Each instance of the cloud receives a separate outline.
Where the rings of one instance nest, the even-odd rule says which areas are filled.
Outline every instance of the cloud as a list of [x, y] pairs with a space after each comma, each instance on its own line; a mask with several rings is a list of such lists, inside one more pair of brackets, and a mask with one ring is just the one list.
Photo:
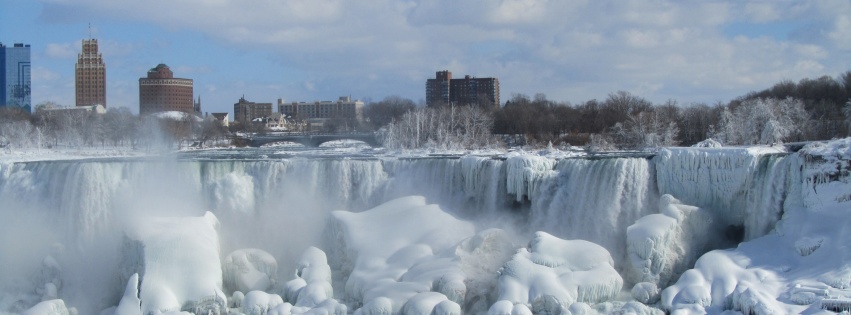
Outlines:
[[32, 67], [31, 74], [31, 80], [36, 82], [43, 81], [55, 81], [61, 77], [59, 74], [44, 67], [40, 66]]
[[753, 22], [762, 23], [774, 21], [780, 18], [780, 13], [774, 5], [776, 3], [762, 2], [757, 3], [749, 3], [745, 4], [744, 11], [746, 16]]
[[76, 57], [77, 53], [73, 48], [72, 44], [66, 43], [50, 43], [45, 46], [45, 55], [50, 58], [59, 59], [70, 59]]
[[[512, 93], [547, 93], [551, 98], [576, 102], [592, 98], [602, 98], [612, 91], [629, 90], [657, 102], [676, 97], [684, 102], [729, 99], [755, 89], [765, 88], [780, 80], [821, 76], [823, 72], [850, 66], [841, 49], [851, 49], [851, 18], [847, 0], [828, 0], [813, 4], [794, 1], [748, 2], [729, 0], [711, 1], [626, 0], [576, 1], [540, 0], [406, 0], [345, 1], [341, 0], [255, 0], [250, 6], [239, 0], [137, 1], [94, 0], [58, 1], [45, 2], [51, 13], [71, 12], [153, 24], [171, 31], [197, 32], [228, 48], [265, 52], [277, 64], [296, 73], [286, 82], [245, 82], [267, 88], [269, 94], [312, 95], [318, 93], [359, 93], [379, 99], [385, 95], [398, 94], [415, 99], [423, 97], [423, 83], [438, 70], [448, 69], [459, 75], [498, 76], [504, 100]], [[816, 24], [825, 41], [798, 41], [770, 38], [729, 37], [724, 28], [733, 23], [780, 23], [794, 29]], [[103, 47], [116, 58], [143, 49], [140, 43]], [[213, 82], [222, 90], [239, 87], [221, 82]], [[217, 72], [228, 73], [221, 65], [212, 65]], [[188, 74], [201, 68], [179, 70]]]

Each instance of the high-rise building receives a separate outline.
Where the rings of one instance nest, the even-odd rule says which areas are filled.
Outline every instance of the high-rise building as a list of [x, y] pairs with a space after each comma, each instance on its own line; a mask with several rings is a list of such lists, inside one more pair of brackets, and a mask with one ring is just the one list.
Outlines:
[[82, 51], [78, 56], [78, 60], [75, 68], [76, 106], [88, 106], [100, 104], [106, 107], [106, 77], [105, 64], [103, 60], [102, 54], [98, 52], [98, 43], [96, 39], [91, 38], [82, 40]]
[[272, 103], [258, 103], [247, 101], [243, 95], [238, 102], [234, 104], [234, 121], [239, 123], [245, 125], [255, 119], [269, 117], [272, 115]]
[[354, 100], [349, 96], [342, 96], [336, 101], [295, 102], [286, 102], [282, 99], [278, 99], [278, 111], [282, 114], [298, 119], [327, 118], [350, 118], [361, 119], [364, 105], [363, 101]]
[[149, 70], [146, 78], [139, 78], [139, 94], [140, 100], [139, 109], [140, 115], [166, 111], [178, 111], [190, 114], [196, 114], [196, 107], [193, 98], [193, 79], [174, 78], [173, 73], [167, 65], [160, 64]]
[[19, 107], [29, 112], [31, 111], [31, 76], [30, 45], [21, 43], [14, 43], [12, 47], [8, 47], [0, 43], [0, 107]]
[[436, 79], [428, 79], [426, 83], [426, 102], [428, 106], [436, 106], [440, 104], [469, 105], [473, 104], [498, 107], [500, 104], [500, 99], [499, 82], [497, 78], [477, 78], [467, 75], [462, 79], [453, 79], [450, 71], [445, 70], [436, 72]]

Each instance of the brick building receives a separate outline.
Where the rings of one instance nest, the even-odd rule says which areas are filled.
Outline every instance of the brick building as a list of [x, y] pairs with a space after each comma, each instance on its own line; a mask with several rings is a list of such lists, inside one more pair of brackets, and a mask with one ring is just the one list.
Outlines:
[[500, 97], [499, 82], [497, 78], [477, 78], [467, 75], [462, 79], [453, 79], [450, 71], [445, 70], [436, 72], [435, 79], [428, 79], [426, 83], [426, 102], [428, 106], [435, 106], [441, 104], [468, 105], [473, 104], [498, 107], [500, 106]]
[[272, 114], [272, 103], [256, 103], [247, 101], [243, 95], [238, 102], [234, 104], [234, 121], [239, 123], [245, 125], [255, 119], [270, 117]]
[[294, 102], [287, 103], [282, 99], [278, 99], [278, 111], [282, 114], [298, 119], [329, 118], [352, 118], [360, 120], [362, 117], [364, 102], [357, 100], [353, 100], [348, 96], [339, 97], [337, 101]]
[[166, 64], [160, 64], [149, 70], [146, 78], [139, 79], [140, 115], [166, 111], [178, 111], [190, 114], [198, 114], [201, 108], [196, 108], [196, 104], [193, 99], [193, 79], [175, 78], [172, 72]]
[[90, 106], [99, 104], [106, 107], [106, 79], [105, 64], [103, 60], [102, 54], [98, 52], [98, 44], [97, 39], [84, 39], [82, 42], [82, 52], [78, 55], [78, 59], [75, 68], [76, 106]]

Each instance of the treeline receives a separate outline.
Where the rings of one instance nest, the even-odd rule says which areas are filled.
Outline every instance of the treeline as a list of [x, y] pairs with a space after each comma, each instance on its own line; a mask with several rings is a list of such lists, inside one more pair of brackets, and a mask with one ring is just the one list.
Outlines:
[[[0, 146], [15, 148], [39, 148], [122, 147], [140, 149], [169, 149], [192, 144], [186, 142], [191, 140], [198, 145], [220, 140], [225, 142], [228, 131], [211, 117], [203, 119], [189, 115], [178, 117], [162, 117], [150, 116], [140, 117], [131, 113], [126, 107], [108, 108], [104, 114], [97, 114], [84, 110], [38, 110], [32, 114], [18, 108], [2, 107], [0, 111]], [[56, 104], [47, 103], [38, 105], [38, 108], [57, 108]]]
[[[804, 79], [798, 82], [782, 81], [763, 91], [752, 92], [726, 103], [705, 104], [699, 103], [681, 105], [673, 99], [657, 105], [639, 96], [622, 91], [609, 94], [603, 101], [591, 100], [576, 104], [549, 100], [543, 93], [531, 97], [516, 93], [500, 108], [477, 107], [492, 120], [489, 137], [494, 135], [512, 139], [521, 138], [520, 144], [544, 145], [548, 143], [578, 145], [600, 150], [613, 149], [641, 149], [677, 145], [689, 146], [711, 137], [726, 145], [745, 145], [829, 139], [848, 136], [851, 117], [851, 70], [835, 78], [825, 76], [815, 79]], [[434, 108], [415, 107], [412, 101], [397, 97], [391, 97], [367, 106], [365, 116], [374, 128], [421, 124], [423, 117], [436, 115], [428, 112], [438, 110]], [[439, 130], [428, 130], [429, 135], [452, 134], [456, 140], [465, 132], [463, 127], [448, 128], [444, 123]], [[436, 143], [445, 146], [458, 146], [449, 139], [431, 139], [427, 141], [402, 141], [409, 144], [400, 147], [410, 147], [414, 142], [426, 147]], [[468, 143], [492, 143], [491, 138], [471, 142], [467, 136], [461, 136]], [[417, 134], [422, 137], [423, 129]]]

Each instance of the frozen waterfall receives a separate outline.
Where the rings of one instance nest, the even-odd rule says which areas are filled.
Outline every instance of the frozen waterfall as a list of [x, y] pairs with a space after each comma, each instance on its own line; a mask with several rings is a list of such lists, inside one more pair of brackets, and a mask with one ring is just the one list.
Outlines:
[[[685, 204], [705, 209], [719, 225], [716, 237], [723, 238], [723, 230], [731, 226], [742, 230], [741, 239], [750, 240], [770, 233], [792, 202], [800, 202], [794, 185], [801, 180], [799, 159], [769, 152], [740, 149], [662, 149], [655, 157], [551, 158], [525, 154], [510, 154], [498, 157], [484, 156], [395, 158], [362, 158], [340, 157], [237, 160], [150, 160], [146, 159], [31, 162], [0, 165], [0, 231], [3, 241], [0, 245], [0, 312], [22, 312], [51, 296], [63, 299], [65, 304], [88, 314], [119, 305], [129, 277], [140, 270], [121, 270], [122, 239], [142, 220], [153, 217], [199, 217], [209, 210], [222, 223], [218, 230], [218, 256], [253, 247], [269, 253], [280, 265], [275, 283], [282, 285], [293, 279], [283, 271], [298, 270], [298, 258], [313, 245], [326, 251], [339, 249], [328, 245], [328, 221], [333, 211], [361, 212], [398, 198], [417, 196], [476, 227], [464, 233], [466, 238], [493, 227], [511, 230], [498, 235], [513, 235], [513, 242], [503, 242], [500, 248], [518, 246], [540, 231], [564, 240], [585, 240], [596, 244], [611, 255], [612, 267], [623, 275], [627, 267], [627, 228], [644, 217], [658, 213], [660, 195], [670, 194]], [[425, 295], [413, 300], [430, 307], [442, 300]], [[478, 310], [486, 309], [495, 301], [469, 302]], [[335, 291], [349, 293], [345, 282], [334, 282]], [[434, 253], [435, 257], [467, 257], [463, 254]], [[379, 303], [385, 300], [377, 296], [369, 302], [359, 298], [359, 303]], [[487, 290], [497, 290], [495, 278], [481, 283], [491, 283]], [[357, 282], [366, 285], [381, 280], [364, 278]], [[46, 293], [45, 286], [56, 289], [56, 297]], [[353, 226], [369, 230], [369, 221]], [[14, 243], [17, 239], [27, 240], [25, 247]], [[623, 283], [625, 291], [636, 283]], [[474, 307], [455, 300], [463, 308]], [[217, 289], [224, 291], [219, 276]], [[46, 280], [45, 273], [57, 274]], [[485, 299], [489, 294], [476, 292]]]

